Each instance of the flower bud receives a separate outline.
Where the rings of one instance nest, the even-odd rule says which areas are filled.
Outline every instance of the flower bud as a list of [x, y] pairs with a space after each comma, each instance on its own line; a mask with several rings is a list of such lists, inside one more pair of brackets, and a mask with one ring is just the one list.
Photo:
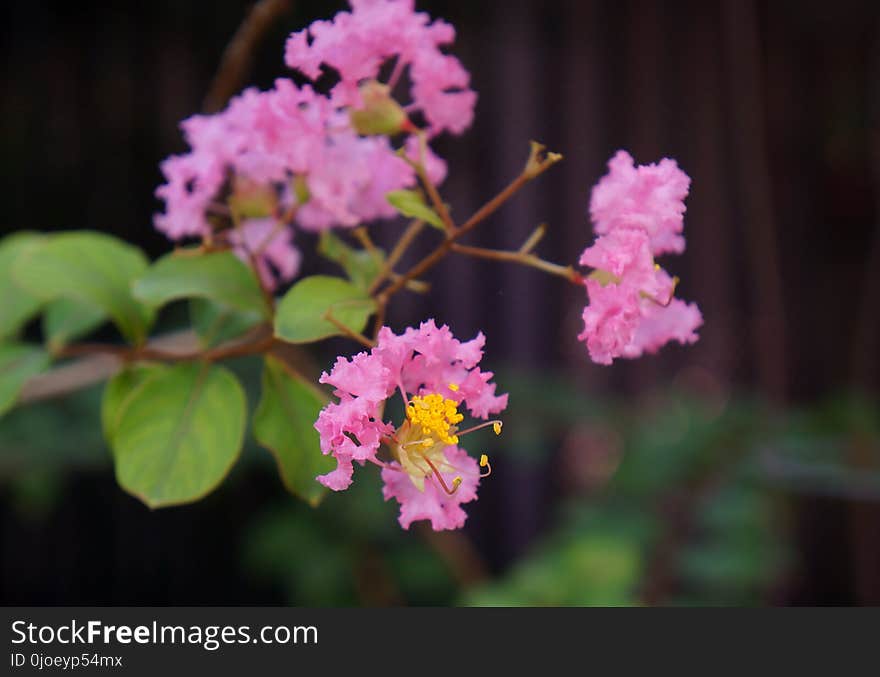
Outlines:
[[269, 185], [257, 183], [241, 177], [236, 177], [233, 182], [233, 190], [228, 199], [228, 205], [235, 221], [251, 218], [263, 218], [272, 215], [277, 206], [278, 197], [275, 190]]
[[406, 113], [400, 105], [391, 97], [389, 87], [372, 79], [361, 86], [360, 91], [363, 107], [350, 110], [350, 118], [353, 128], [361, 135], [393, 135], [404, 131], [410, 124]]

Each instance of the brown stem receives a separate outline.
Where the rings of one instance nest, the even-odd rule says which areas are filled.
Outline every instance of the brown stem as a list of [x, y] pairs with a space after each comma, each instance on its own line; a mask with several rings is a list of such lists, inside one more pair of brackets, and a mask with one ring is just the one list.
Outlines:
[[428, 176], [425, 167], [425, 163], [427, 140], [423, 131], [418, 134], [419, 144], [420, 158], [418, 163], [411, 163], [428, 194], [434, 208], [440, 217], [445, 227], [447, 232], [452, 233], [456, 232], [456, 226], [446, 206], [441, 197], [437, 188]]
[[379, 332], [384, 324], [386, 313], [387, 302], [383, 302], [378, 304], [377, 312], [376, 313], [373, 328], [373, 334], [374, 338], [377, 338]]
[[371, 256], [375, 257], [381, 255], [372, 240], [366, 227], [361, 226], [354, 229], [352, 233], [362, 246]]
[[451, 238], [455, 236], [450, 235], [433, 251], [421, 260], [383, 291], [377, 298], [377, 300], [380, 306], [386, 304], [390, 297], [399, 291], [411, 280], [422, 275], [429, 270], [441, 260], [449, 251], [453, 242]]
[[257, 255], [249, 250], [247, 250], [248, 258], [252, 271], [256, 278], [265, 304], [271, 316], [274, 312], [274, 296], [272, 290], [267, 286], [259, 272], [258, 261]]
[[485, 204], [459, 227], [457, 234], [459, 236], [470, 231], [498, 209], [531, 180], [524, 172], [518, 176], [506, 187], [498, 194]]
[[234, 93], [240, 89], [251, 66], [257, 46], [276, 19], [290, 10], [290, 0], [260, 0], [252, 8], [240, 25], [224, 51], [221, 61], [203, 104], [203, 110], [209, 113], [219, 111]]
[[581, 284], [583, 280], [582, 276], [571, 266], [564, 266], [544, 260], [530, 253], [524, 253], [520, 251], [507, 251], [468, 246], [453, 243], [451, 247], [452, 251], [473, 257], [504, 262], [511, 262], [535, 268], [556, 276], [566, 279], [574, 284]]
[[543, 156], [544, 148], [540, 143], [532, 142], [531, 152], [525, 168], [508, 186], [483, 206], [458, 228], [456, 238], [470, 231], [498, 209], [522, 188], [525, 184], [539, 176], [563, 158], [560, 154], [552, 153]]
[[456, 240], [473, 229], [504, 204], [524, 186], [562, 159], [561, 155], [554, 153], [544, 154], [544, 146], [532, 141], [530, 154], [524, 170], [509, 185], [479, 209], [460, 227], [446, 233], [446, 238], [430, 253], [379, 294], [376, 298], [379, 309], [383, 311], [390, 298], [407, 284], [410, 280], [419, 277], [432, 268], [448, 254]]
[[369, 348], [375, 347], [375, 342], [364, 336], [364, 335], [353, 330], [333, 316], [332, 311], [328, 310], [324, 315], [324, 319], [331, 323], [347, 337]]
[[[405, 288], [408, 290], [418, 294], [426, 294], [430, 289], [430, 283], [422, 280], [411, 279], [406, 281]], [[389, 273], [389, 279], [394, 282], [401, 278], [401, 274], [395, 272]]]
[[214, 349], [185, 352], [172, 352], [147, 346], [141, 347], [120, 346], [105, 344], [83, 343], [66, 346], [57, 352], [59, 357], [78, 357], [96, 355], [111, 355], [124, 361], [149, 360], [169, 362], [192, 361], [214, 361], [267, 352], [275, 343], [274, 335], [265, 332], [265, 328], [258, 328], [263, 335], [251, 340], [218, 346]]
[[101, 382], [113, 376], [119, 369], [122, 361], [113, 355], [105, 354], [100, 354], [83, 358], [34, 377], [25, 384], [17, 400], [17, 404], [32, 403], [63, 396]]
[[391, 275], [393, 268], [405, 253], [424, 227], [424, 222], [420, 220], [412, 220], [390, 253], [378, 275], [369, 288], [369, 294], [374, 294], [384, 280]]
[[540, 224], [526, 240], [518, 251], [522, 254], [527, 254], [533, 251], [536, 246], [543, 238], [546, 233], [547, 228], [546, 224]]

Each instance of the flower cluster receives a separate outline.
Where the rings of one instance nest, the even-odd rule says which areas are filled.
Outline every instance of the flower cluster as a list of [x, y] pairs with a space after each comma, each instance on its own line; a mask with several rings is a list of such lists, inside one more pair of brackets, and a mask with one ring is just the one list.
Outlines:
[[[385, 499], [395, 498], [401, 505], [399, 522], [405, 529], [415, 520], [429, 520], [435, 530], [460, 528], [467, 517], [460, 505], [475, 499], [482, 467], [489, 467], [485, 456], [479, 463], [458, 446], [461, 435], [491, 425], [500, 433], [501, 422], [486, 420], [507, 408], [507, 395], [497, 395], [491, 372], [481, 371], [477, 366], [482, 357], [485, 339], [482, 333], [467, 343], [456, 340], [447, 326], [437, 327], [432, 319], [397, 336], [387, 327], [381, 329], [375, 347], [351, 358], [339, 357], [330, 373], [324, 373], [319, 381], [333, 386], [338, 401], [326, 405], [316, 421], [322, 452], [336, 458], [337, 468], [317, 480], [334, 490], [345, 490], [352, 482], [353, 462], [381, 465]], [[405, 418], [398, 426], [384, 420], [385, 405], [397, 392], [405, 405]], [[459, 429], [464, 417], [459, 408], [486, 422], [465, 430]], [[384, 461], [379, 458], [380, 445], [386, 446], [390, 457]]]
[[[390, 60], [394, 61], [393, 69], [387, 88], [392, 90], [405, 71], [409, 71], [411, 103], [403, 110], [408, 114], [419, 111], [424, 118], [431, 136], [446, 130], [458, 134], [470, 127], [477, 94], [469, 88], [470, 75], [456, 57], [442, 53], [439, 48], [455, 41], [455, 29], [447, 23], [439, 20], [431, 22], [427, 14], [414, 11], [413, 0], [351, 0], [352, 12], [339, 12], [332, 21], [316, 21], [307, 29], [291, 35], [286, 46], [285, 59], [288, 66], [301, 72], [314, 81], [320, 76], [322, 64], [334, 70], [339, 75], [339, 81], [330, 94], [337, 105], [363, 109], [366, 103], [365, 84], [375, 82], [383, 65]], [[374, 94], [378, 91], [371, 87], [366, 93]]]
[[684, 250], [683, 217], [690, 180], [678, 167], [674, 160], [664, 159], [656, 165], [636, 166], [628, 153], [620, 150], [609, 163], [609, 171], [592, 190], [590, 212], [598, 238], [582, 254], [579, 264], [596, 269], [584, 280], [590, 300], [583, 313], [584, 329], [578, 338], [586, 343], [592, 361], [610, 365], [615, 357], [636, 358], [646, 352], [653, 353], [671, 340], [684, 344], [694, 343], [698, 338], [696, 330], [703, 322], [698, 307], [673, 297], [677, 279], [671, 277], [654, 260], [654, 256], [667, 252], [680, 253]]
[[[469, 76], [458, 60], [438, 48], [454, 41], [453, 27], [416, 12], [408, 0], [352, 0], [352, 12], [340, 12], [332, 22], [319, 21], [289, 38], [286, 50], [287, 65], [317, 79], [322, 62], [336, 70], [341, 81], [325, 96], [309, 85], [299, 87], [290, 79], [279, 79], [269, 91], [249, 89], [233, 99], [225, 110], [213, 115], [194, 115], [181, 124], [190, 152], [167, 158], [160, 166], [167, 182], [156, 190], [166, 209], [155, 217], [155, 226], [173, 240], [195, 237], [211, 241], [224, 239], [243, 259], [255, 258], [265, 285], [273, 288], [277, 278], [285, 282], [297, 274], [299, 257], [290, 228], [292, 224], [309, 231], [352, 226], [397, 214], [386, 198], [387, 193], [417, 184], [413, 163], [421, 164], [432, 182], [439, 183], [445, 178], [446, 164], [431, 151], [425, 140], [444, 130], [459, 133], [471, 124], [476, 95], [468, 88]], [[403, 68], [407, 67], [412, 82], [412, 103], [403, 108], [391, 96]], [[396, 60], [388, 83], [377, 81], [381, 67], [390, 59]], [[421, 131], [408, 116], [420, 111], [428, 127]]]

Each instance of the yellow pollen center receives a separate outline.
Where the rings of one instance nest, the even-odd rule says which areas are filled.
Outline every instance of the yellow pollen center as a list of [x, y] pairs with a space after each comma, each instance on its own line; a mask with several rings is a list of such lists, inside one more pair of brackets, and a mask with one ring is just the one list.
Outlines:
[[413, 396], [411, 403], [406, 408], [407, 418], [411, 424], [419, 426], [426, 439], [424, 446], [431, 446], [430, 439], [449, 445], [458, 444], [457, 428], [455, 426], [463, 420], [464, 416], [458, 412], [458, 404], [453, 400], [445, 398], [439, 394], [430, 394], [423, 396]]

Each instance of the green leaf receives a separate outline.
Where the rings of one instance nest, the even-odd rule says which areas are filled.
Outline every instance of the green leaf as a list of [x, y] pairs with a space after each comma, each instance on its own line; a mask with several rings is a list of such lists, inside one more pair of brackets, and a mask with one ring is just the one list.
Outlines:
[[101, 403], [101, 421], [104, 437], [113, 451], [113, 437], [117, 427], [120, 415], [138, 389], [151, 377], [159, 374], [168, 369], [164, 365], [152, 364], [137, 364], [122, 370], [109, 380], [104, 387]]
[[121, 406], [114, 430], [110, 424], [118, 483], [126, 490], [153, 508], [193, 502], [211, 492], [228, 473], [241, 452], [246, 418], [246, 401], [242, 386], [226, 368], [198, 363], [181, 363], [148, 378], [134, 390], [127, 404]]
[[45, 370], [51, 361], [47, 353], [39, 347], [17, 344], [0, 344], [0, 416], [9, 410], [15, 403], [22, 388], [27, 380]]
[[50, 352], [55, 352], [71, 341], [86, 335], [106, 321], [107, 315], [102, 309], [90, 304], [65, 298], [57, 298], [46, 306], [42, 320], [43, 333]]
[[248, 312], [259, 312], [264, 317], [268, 317], [269, 312], [254, 272], [230, 251], [197, 254], [191, 250], [172, 252], [156, 261], [145, 274], [134, 282], [134, 295], [155, 309], [173, 300], [197, 297], [210, 299], [221, 303], [233, 309]]
[[332, 470], [334, 466], [332, 458], [322, 454], [319, 444], [319, 435], [313, 426], [318, 414], [326, 403], [326, 399], [315, 387], [289, 372], [282, 362], [267, 356], [262, 377], [262, 396], [253, 418], [254, 437], [275, 456], [284, 485], [292, 493], [305, 500], [314, 507], [319, 503], [326, 490], [315, 478]]
[[28, 292], [46, 301], [63, 298], [87, 304], [100, 309], [111, 317], [125, 337], [136, 344], [142, 342], [153, 319], [153, 312], [136, 301], [131, 294], [130, 284], [147, 266], [146, 257], [139, 249], [110, 236], [96, 232], [78, 231], [49, 236], [39, 245], [29, 249], [13, 266], [13, 276], [16, 282]]
[[190, 299], [189, 308], [190, 319], [203, 347], [209, 348], [237, 338], [263, 321], [263, 316], [259, 310], [241, 311], [234, 310], [222, 304], [203, 298]]
[[438, 213], [428, 205], [419, 191], [411, 190], [398, 190], [387, 193], [386, 198], [391, 205], [401, 214], [408, 217], [422, 220], [431, 225], [441, 230], [445, 230], [444, 224]]
[[352, 248], [340, 238], [330, 231], [325, 231], [320, 237], [317, 252], [326, 258], [339, 264], [345, 271], [352, 283], [359, 288], [367, 290], [378, 275], [382, 268], [385, 260], [385, 252], [379, 249], [372, 251]]
[[282, 340], [293, 343], [303, 343], [315, 341], [341, 333], [339, 329], [325, 319], [326, 313], [331, 312], [335, 319], [355, 332], [363, 331], [369, 317], [375, 310], [375, 302], [362, 290], [341, 278], [326, 276], [311, 276], [298, 281], [280, 301], [275, 317], [275, 334]]
[[3, 238], [0, 242], [0, 339], [11, 336], [17, 332], [24, 323], [37, 313], [41, 305], [40, 299], [28, 293], [17, 284], [12, 276], [12, 268], [15, 261], [41, 242], [43, 236], [29, 232], [18, 232]]

